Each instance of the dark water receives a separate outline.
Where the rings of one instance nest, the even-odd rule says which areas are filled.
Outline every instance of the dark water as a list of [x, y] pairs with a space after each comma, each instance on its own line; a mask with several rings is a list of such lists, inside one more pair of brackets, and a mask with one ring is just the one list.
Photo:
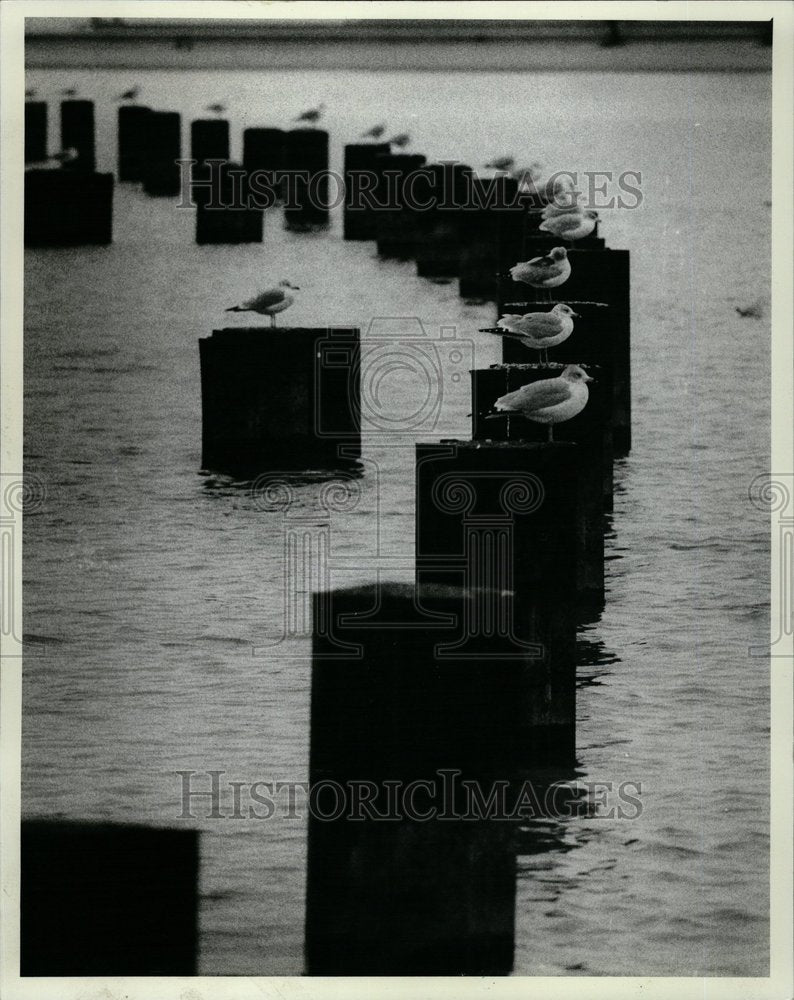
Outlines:
[[[267, 215], [265, 244], [236, 248], [194, 246], [192, 213], [123, 186], [116, 193], [115, 243], [112, 248], [26, 252], [25, 441], [27, 472], [42, 479], [46, 499], [25, 521], [25, 629], [30, 639], [24, 677], [24, 814], [179, 825], [181, 769], [224, 772], [223, 781], [306, 781], [308, 766], [309, 630], [285, 597], [285, 538], [296, 529], [330, 537], [332, 586], [374, 578], [413, 579], [413, 441], [469, 434], [468, 368], [498, 361], [497, 344], [476, 329], [493, 321], [493, 306], [462, 303], [455, 287], [417, 279], [412, 263], [380, 262], [369, 244], [343, 244], [338, 226], [316, 235], [284, 233], [278, 212]], [[519, 860], [515, 972], [530, 975], [764, 975], [768, 966], [768, 663], [747, 653], [768, 638], [767, 517], [748, 502], [748, 485], [769, 463], [769, 79], [766, 75], [566, 75], [278, 74], [39, 73], [29, 77], [43, 95], [75, 83], [100, 102], [140, 80], [144, 99], [183, 111], [186, 122], [213, 99], [228, 99], [235, 138], [243, 125], [276, 122], [324, 98], [338, 166], [341, 146], [379, 118], [413, 131], [418, 150], [475, 164], [504, 151], [557, 168], [642, 171], [643, 207], [604, 213], [602, 231], [611, 246], [632, 250], [634, 449], [618, 466], [606, 611], [582, 632], [578, 731], [580, 773], [584, 780], [641, 783], [642, 814], [634, 820], [590, 818], [537, 826]], [[302, 325], [359, 324], [364, 332], [365, 474], [338, 511], [317, 506], [317, 486], [297, 486], [288, 510], [270, 510], [248, 492], [200, 475], [198, 339], [228, 321], [222, 308], [284, 276], [303, 288], [289, 318]], [[204, 974], [287, 975], [302, 972], [305, 821], [210, 820], [201, 800], [195, 806], [203, 847], [200, 971]], [[384, 375], [381, 344], [410, 343], [424, 333], [431, 342], [430, 378], [411, 363]], [[113, 110], [99, 106], [99, 169], [114, 164]], [[734, 310], [758, 299], [764, 318], [743, 320]]]

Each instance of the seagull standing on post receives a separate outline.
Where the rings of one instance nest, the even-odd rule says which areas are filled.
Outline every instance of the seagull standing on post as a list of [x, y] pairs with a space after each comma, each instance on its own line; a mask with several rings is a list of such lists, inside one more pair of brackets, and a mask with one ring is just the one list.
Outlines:
[[224, 311], [239, 312], [253, 312], [260, 315], [268, 315], [271, 320], [271, 328], [276, 326], [276, 314], [285, 310], [294, 303], [294, 296], [289, 294], [289, 290], [296, 291], [300, 289], [287, 280], [282, 280], [277, 287], [268, 289], [240, 305], [229, 307]]
[[496, 330], [491, 329], [487, 331], [499, 336], [515, 339], [528, 348], [541, 352], [544, 361], [548, 363], [548, 348], [556, 346], [569, 338], [574, 328], [574, 318], [580, 317], [571, 307], [564, 303], [557, 303], [550, 312], [533, 312], [522, 315], [509, 314], [502, 317], [498, 322]]
[[400, 133], [387, 140], [388, 143], [399, 148], [405, 148], [411, 141], [411, 136], [407, 133]]
[[567, 280], [571, 273], [571, 268], [566, 249], [562, 247], [555, 247], [545, 256], [539, 256], [528, 261], [516, 264], [510, 270], [511, 277], [515, 281], [527, 284], [533, 287], [546, 289], [559, 286]]
[[379, 139], [384, 133], [386, 129], [386, 124], [377, 124], [361, 135], [361, 138], [366, 138]]
[[117, 97], [117, 100], [122, 101], [135, 101], [140, 93], [140, 89], [138, 86], [134, 86]]
[[542, 380], [522, 386], [517, 390], [501, 397], [495, 401], [494, 408], [497, 412], [487, 415], [485, 419], [493, 419], [500, 416], [519, 415], [533, 422], [548, 425], [548, 441], [553, 442], [553, 425], [567, 421], [578, 415], [586, 407], [589, 397], [588, 383], [594, 381], [580, 366], [574, 364], [566, 366], [559, 377]]
[[552, 235], [570, 241], [574, 241], [589, 236], [595, 228], [599, 213], [592, 211], [583, 211], [578, 207], [570, 211], [562, 212], [558, 211], [545, 217], [538, 229]]
[[308, 109], [294, 119], [292, 120], [299, 122], [306, 122], [312, 124], [318, 122], [321, 118], [325, 109], [325, 103], [320, 103], [316, 108]]

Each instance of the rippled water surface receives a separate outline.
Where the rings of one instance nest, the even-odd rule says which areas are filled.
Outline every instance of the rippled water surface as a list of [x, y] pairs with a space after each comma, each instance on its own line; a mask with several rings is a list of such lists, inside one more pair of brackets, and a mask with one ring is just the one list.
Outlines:
[[[768, 518], [748, 502], [749, 481], [768, 468], [770, 79], [765, 75], [271, 74], [39, 72], [29, 78], [44, 96], [75, 84], [97, 100], [99, 170], [115, 166], [114, 95], [138, 80], [146, 100], [196, 118], [210, 100], [228, 100], [234, 143], [245, 125], [278, 123], [321, 98], [329, 107], [333, 165], [341, 165], [341, 145], [381, 118], [409, 131], [428, 158], [457, 158], [475, 165], [504, 150], [560, 169], [641, 171], [644, 202], [639, 210], [605, 212], [601, 230], [611, 247], [631, 249], [634, 449], [616, 468], [615, 514], [608, 542], [607, 610], [580, 634], [579, 765], [584, 780], [641, 783], [642, 814], [634, 820], [572, 819], [552, 826], [519, 857], [515, 972], [528, 975], [764, 975], [768, 948], [768, 670], [747, 648], [768, 639]], [[444, 361], [442, 407], [433, 425], [385, 437], [370, 426], [363, 441], [366, 469], [356, 510], [329, 516], [338, 582], [371, 579], [377, 557], [386, 577], [411, 580], [413, 547], [413, 440], [469, 435], [468, 368], [498, 361], [497, 345], [477, 328], [493, 322], [493, 306], [459, 300], [456, 287], [418, 279], [413, 264], [378, 261], [373, 245], [342, 243], [339, 220], [324, 234], [287, 234], [277, 211], [268, 214], [264, 244], [232, 248], [195, 246], [193, 213], [123, 185], [116, 191], [113, 247], [25, 252], [25, 444], [27, 472], [41, 478], [47, 496], [25, 521], [24, 814], [180, 825], [179, 769], [224, 770], [228, 780], [307, 780], [309, 711], [308, 637], [277, 641], [284, 627], [283, 546], [285, 518], [220, 479], [201, 478], [198, 338], [228, 321], [221, 310], [268, 282], [290, 276], [303, 290], [289, 318], [306, 326], [360, 325], [366, 339], [413, 331], [417, 317], [435, 340], [450, 325], [466, 346], [457, 382]], [[306, 827], [301, 819], [209, 821], [197, 805], [202, 839], [200, 971], [204, 974], [295, 975], [302, 971]], [[379, 406], [392, 417], [415, 411], [421, 393], [410, 373], [398, 372], [380, 386]], [[312, 524], [329, 520], [306, 485], [290, 512]], [[757, 301], [763, 318], [741, 318], [734, 309]]]

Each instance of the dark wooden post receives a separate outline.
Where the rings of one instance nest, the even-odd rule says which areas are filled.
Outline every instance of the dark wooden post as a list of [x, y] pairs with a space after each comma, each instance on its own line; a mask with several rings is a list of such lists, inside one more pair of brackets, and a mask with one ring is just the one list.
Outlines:
[[408, 259], [415, 253], [417, 241], [416, 214], [412, 207], [416, 198], [425, 199], [430, 192], [430, 177], [424, 167], [426, 156], [419, 154], [389, 154], [380, 155], [377, 160], [378, 182], [378, 207], [376, 211], [376, 234], [378, 255], [389, 258]]
[[359, 330], [353, 328], [313, 329], [278, 327], [271, 330], [265, 317], [260, 328], [229, 328], [214, 331], [211, 337], [199, 340], [202, 390], [202, 469], [244, 475], [272, 470], [305, 469], [331, 470], [352, 465], [360, 455]]
[[137, 182], [143, 179], [146, 149], [149, 145], [148, 122], [151, 109], [137, 105], [124, 105], [118, 108], [118, 181], [123, 182]]
[[198, 897], [199, 835], [197, 830], [149, 828], [142, 826], [25, 820], [21, 832], [21, 973], [22, 977], [89, 976], [188, 976], [196, 974], [198, 943]]
[[511, 607], [477, 607], [468, 642], [476, 649], [478, 640], [494, 639], [508, 649], [509, 643], [536, 645], [537, 655], [528, 655], [523, 670], [517, 765], [523, 769], [552, 765], [571, 765], [575, 759], [575, 647], [577, 600], [577, 532], [579, 448], [569, 443], [538, 444], [515, 441], [447, 441], [416, 445], [416, 586], [431, 583], [464, 587], [467, 592], [514, 594]]
[[[315, 625], [313, 646], [306, 944], [307, 973], [311, 975], [503, 975], [511, 971], [514, 945], [515, 859], [510, 826], [504, 819], [482, 818], [467, 803], [467, 781], [487, 799], [496, 780], [510, 777], [523, 666], [520, 657], [498, 659], [504, 645], [497, 640], [472, 659], [455, 651], [468, 594], [453, 588], [429, 588], [418, 594], [405, 585], [384, 585], [315, 595]], [[366, 793], [371, 803], [362, 814], [356, 803]]]
[[191, 122], [191, 157], [199, 165], [209, 160], [221, 160], [228, 161], [230, 156], [229, 133], [229, 122], [222, 119], [199, 119]]
[[[614, 451], [616, 458], [628, 454], [631, 446], [630, 304], [630, 253], [625, 250], [586, 250], [573, 248], [568, 251], [572, 274], [564, 284], [551, 290], [551, 302], [548, 290], [539, 290], [522, 283], [512, 282], [508, 275], [500, 281], [499, 315], [549, 309], [556, 302], [566, 302], [583, 315], [579, 332], [575, 331], [569, 341], [552, 350], [555, 360], [574, 361], [572, 350], [574, 337], [587, 353], [582, 361], [599, 352], [598, 344], [608, 339], [609, 347], [597, 363], [603, 366], [611, 386]], [[525, 350], [519, 346], [506, 348], [505, 360], [519, 361], [519, 351]], [[588, 303], [606, 303], [610, 308], [604, 309]], [[521, 256], [511, 263], [529, 258]]]
[[281, 175], [284, 169], [285, 157], [285, 134], [283, 130], [275, 128], [250, 128], [243, 131], [243, 165], [248, 174], [260, 173], [273, 176], [271, 180], [263, 176], [258, 182], [258, 186], [271, 193], [274, 203], [283, 197], [283, 179]]
[[[579, 498], [577, 535], [579, 540], [578, 585], [579, 600], [582, 605], [601, 605], [604, 598], [604, 486], [607, 467], [611, 484], [611, 435], [607, 418], [608, 399], [604, 384], [597, 382], [591, 383], [588, 405], [578, 416], [554, 427], [555, 440], [574, 442], [580, 446], [576, 461], [579, 474], [577, 488]], [[529, 383], [559, 375], [564, 366], [559, 364], [544, 365], [504, 365], [472, 371], [472, 438], [477, 441], [545, 441], [548, 428], [517, 415], [486, 420], [496, 399]]]
[[24, 138], [25, 150], [25, 162], [39, 162], [47, 159], [48, 135], [48, 106], [46, 102], [26, 101], [25, 106]]
[[87, 173], [48, 169], [32, 169], [25, 172], [24, 237], [26, 246], [58, 246], [105, 245], [112, 243], [113, 197], [114, 179], [112, 174]]
[[467, 165], [453, 163], [442, 163], [429, 166], [434, 176], [434, 207], [417, 214], [418, 238], [416, 252], [417, 274], [424, 277], [454, 277], [460, 274], [463, 218], [472, 171]]
[[372, 204], [380, 196], [377, 189], [378, 177], [378, 157], [389, 154], [390, 148], [389, 143], [346, 144], [344, 151], [344, 178], [345, 196], [343, 221], [344, 229], [344, 240], [374, 240], [376, 236], [376, 215]]
[[286, 181], [286, 201], [284, 211], [284, 219], [288, 228], [301, 229], [327, 225], [329, 200], [328, 177], [328, 153], [329, 137], [327, 132], [321, 129], [303, 128], [290, 130], [286, 135], [285, 169], [288, 174]]
[[148, 195], [172, 197], [178, 195], [181, 189], [181, 173], [179, 163], [182, 153], [181, 130], [181, 117], [179, 113], [152, 111], [146, 120], [147, 142], [142, 171], [143, 189]]
[[[233, 244], [261, 242], [263, 237], [264, 209], [252, 206], [249, 176], [242, 165], [225, 162], [196, 168], [201, 179], [210, 183], [212, 190], [201, 188], [193, 193], [196, 204], [196, 243], [201, 244]], [[210, 179], [215, 174], [215, 180]]]
[[526, 202], [519, 195], [517, 181], [504, 175], [488, 179], [472, 177], [466, 209], [462, 215], [462, 250], [459, 291], [462, 297], [497, 299], [497, 277], [505, 268], [523, 258], [526, 221]]
[[61, 150], [74, 149], [78, 152], [74, 160], [64, 163], [64, 168], [75, 171], [90, 172], [95, 171], [95, 143], [94, 102], [86, 100], [66, 100], [61, 103]]

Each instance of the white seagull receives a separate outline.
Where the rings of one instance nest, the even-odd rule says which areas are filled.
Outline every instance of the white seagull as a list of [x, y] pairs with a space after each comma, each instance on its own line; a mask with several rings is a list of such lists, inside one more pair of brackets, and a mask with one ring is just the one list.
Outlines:
[[299, 287], [292, 284], [287, 280], [283, 280], [275, 287], [266, 290], [241, 305], [230, 307], [224, 311], [241, 312], [252, 312], [262, 315], [271, 316], [271, 328], [276, 326], [275, 315], [285, 310], [294, 302], [294, 296], [289, 294], [288, 290], [298, 291]]
[[574, 318], [580, 317], [571, 307], [564, 303], [559, 303], [547, 312], [533, 312], [522, 315], [507, 314], [498, 321], [496, 335], [516, 339], [528, 348], [543, 352], [543, 360], [548, 361], [548, 348], [556, 346], [569, 338], [574, 328]]
[[573, 241], [589, 236], [594, 230], [599, 214], [593, 211], [582, 211], [577, 209], [572, 211], [560, 212], [546, 217], [539, 227], [540, 230], [566, 240]]
[[555, 247], [545, 256], [540, 256], [525, 262], [521, 262], [513, 266], [510, 270], [512, 280], [530, 285], [537, 288], [549, 288], [556, 287], [564, 283], [570, 275], [571, 268], [566, 249], [562, 247]]
[[486, 419], [493, 419], [499, 416], [519, 415], [536, 423], [548, 425], [548, 440], [553, 442], [553, 425], [567, 421], [578, 415], [586, 406], [589, 396], [588, 383], [594, 381], [580, 366], [574, 364], [566, 366], [559, 377], [541, 380], [524, 386], [497, 399], [494, 405], [495, 413], [487, 415]]

